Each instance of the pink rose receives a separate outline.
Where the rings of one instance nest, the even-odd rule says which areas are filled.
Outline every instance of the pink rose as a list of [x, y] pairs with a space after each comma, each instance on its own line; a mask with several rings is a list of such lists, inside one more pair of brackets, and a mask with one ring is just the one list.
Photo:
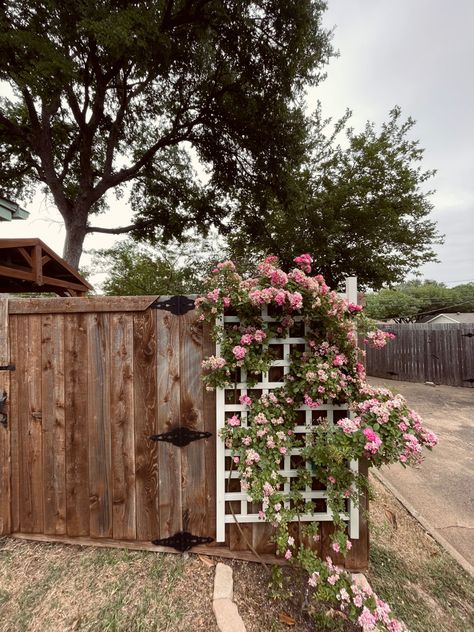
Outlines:
[[247, 353], [247, 349], [244, 347], [238, 345], [233, 348], [232, 352], [236, 360], [242, 360], [245, 356]]

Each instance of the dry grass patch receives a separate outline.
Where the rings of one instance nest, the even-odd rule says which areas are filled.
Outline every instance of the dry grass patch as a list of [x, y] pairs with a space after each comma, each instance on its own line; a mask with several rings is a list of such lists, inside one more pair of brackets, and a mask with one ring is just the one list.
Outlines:
[[143, 632], [153, 631], [168, 632], [200, 630], [217, 630], [212, 612], [211, 601], [213, 581], [213, 570], [192, 556], [187, 558], [181, 556], [111, 549], [97, 549], [51, 544], [39, 544], [16, 540], [4, 540], [0, 553], [0, 591], [1, 609], [0, 630], [9, 632], [109, 631]]
[[[0, 632], [174, 632], [217, 632], [212, 605], [215, 560], [203, 556], [166, 554], [28, 542], [23, 540], [0, 539]], [[474, 628], [474, 582], [375, 479], [373, 485], [378, 497], [371, 505], [371, 563], [369, 579], [376, 592], [391, 605], [396, 616], [404, 620], [412, 632], [472, 632]], [[277, 602], [271, 599], [270, 571], [259, 564], [222, 560], [233, 566], [235, 600], [249, 632], [322, 632], [326, 630], [355, 630], [354, 626], [337, 618], [328, 623], [314, 623], [303, 606], [306, 583], [293, 569], [289, 568], [285, 599]], [[295, 621], [293, 626], [285, 625], [285, 620]]]
[[420, 525], [379, 481], [372, 477], [371, 481], [376, 497], [370, 508], [371, 530], [371, 563], [368, 578], [375, 591], [389, 603], [398, 617], [404, 620], [411, 632], [472, 632], [474, 628], [474, 579], [457, 564]]

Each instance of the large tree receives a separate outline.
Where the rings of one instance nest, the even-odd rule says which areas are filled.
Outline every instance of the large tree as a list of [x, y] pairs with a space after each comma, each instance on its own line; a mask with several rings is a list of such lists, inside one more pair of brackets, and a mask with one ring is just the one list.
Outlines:
[[[427, 182], [434, 173], [422, 167], [423, 151], [413, 137], [414, 120], [404, 119], [399, 108], [394, 108], [379, 131], [371, 122], [359, 134], [348, 126], [350, 112], [334, 125], [322, 118], [320, 109], [314, 114], [311, 147], [307, 159], [299, 169], [287, 174], [286, 197], [276, 198], [272, 190], [261, 188], [253, 198], [249, 198], [236, 210], [229, 237], [232, 252], [237, 259], [269, 253], [278, 255], [286, 266], [290, 266], [295, 253], [310, 252], [314, 257], [316, 270], [323, 274], [330, 285], [336, 287], [346, 276], [357, 275], [361, 288], [376, 288], [402, 281], [409, 272], [436, 258], [433, 245], [441, 240], [434, 223], [429, 217], [432, 207]], [[255, 206], [263, 210], [258, 215], [254, 211]]]
[[[304, 87], [319, 82], [321, 69], [331, 52], [328, 33], [320, 26], [325, 3], [319, 0], [108, 0], [3, 0], [0, 4], [0, 78], [11, 86], [14, 96], [0, 101], [0, 189], [13, 196], [24, 196], [39, 183], [45, 184], [64, 220], [67, 232], [64, 257], [77, 266], [86, 234], [100, 229], [91, 225], [91, 216], [107, 208], [107, 192], [130, 189], [134, 220], [130, 227], [114, 227], [107, 232], [127, 232], [152, 238], [157, 225], [167, 239], [194, 225], [203, 228], [226, 217], [226, 200], [242, 197], [259, 188], [269, 187], [277, 194], [285, 182], [280, 170], [300, 161], [305, 142], [305, 119], [301, 104]], [[198, 159], [207, 171], [204, 183], [195, 177], [190, 158]]]

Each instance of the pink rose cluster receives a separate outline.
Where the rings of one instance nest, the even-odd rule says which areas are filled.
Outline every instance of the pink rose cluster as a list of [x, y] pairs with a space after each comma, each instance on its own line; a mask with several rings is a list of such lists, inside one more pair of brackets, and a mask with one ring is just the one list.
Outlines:
[[311, 265], [313, 261], [311, 255], [307, 253], [299, 256], [295, 257], [293, 261], [306, 273], [309, 274], [311, 271]]
[[387, 341], [396, 337], [396, 335], [390, 332], [386, 332], [379, 329], [369, 332], [366, 337], [364, 342], [369, 344], [378, 349], [385, 347]]
[[363, 433], [367, 441], [364, 447], [366, 451], [372, 454], [376, 454], [382, 444], [382, 442], [378, 434], [372, 429], [372, 428], [368, 427], [363, 430]]
[[202, 361], [201, 365], [204, 370], [209, 371], [215, 371], [221, 369], [226, 365], [226, 361], [224, 357], [209, 356], [208, 358]]
[[245, 357], [247, 353], [247, 348], [244, 348], [246, 347], [239, 345], [237, 345], [233, 347], [232, 352], [235, 358], [238, 362], [243, 360]]
[[348, 309], [349, 313], [353, 314], [354, 313], [358, 313], [362, 311], [363, 309], [364, 308], [360, 305], [352, 303], [348, 303]]
[[251, 345], [254, 341], [260, 344], [267, 338], [265, 331], [258, 329], [249, 329], [241, 336], [240, 343], [242, 345]]
[[360, 428], [360, 417], [355, 417], [353, 418], [344, 418], [337, 421], [337, 425], [347, 434], [351, 434], [357, 432]]
[[300, 292], [292, 292], [274, 287], [268, 287], [270, 288], [258, 289], [254, 289], [249, 292], [249, 299], [252, 304], [258, 306], [267, 305], [273, 302], [278, 306], [294, 311], [301, 309], [303, 302], [303, 298]]

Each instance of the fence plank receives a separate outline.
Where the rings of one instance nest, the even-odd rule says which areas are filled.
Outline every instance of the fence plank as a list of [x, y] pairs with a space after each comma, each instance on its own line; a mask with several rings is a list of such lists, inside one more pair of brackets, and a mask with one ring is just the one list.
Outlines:
[[67, 535], [72, 536], [88, 536], [90, 532], [89, 458], [88, 400], [89, 396], [88, 387], [88, 361], [87, 318], [86, 314], [66, 314], [64, 318], [65, 336], [65, 434], [66, 460], [66, 497]]
[[133, 381], [133, 314], [111, 314], [110, 319], [111, 332], [110, 345], [110, 370], [111, 378], [110, 395], [111, 399], [110, 408], [111, 418], [113, 505], [113, 538], [118, 539], [136, 539], [135, 470], [134, 438]]
[[[210, 432], [212, 436], [206, 441], [205, 462], [205, 470], [208, 474], [205, 478], [206, 500], [205, 499], [207, 520], [206, 532], [208, 536], [215, 539], [216, 535], [216, 477], [208, 475], [211, 472], [216, 472], [216, 442], [218, 439], [216, 435], [216, 396], [215, 391], [207, 391], [203, 383], [201, 381], [202, 402], [203, 431]], [[203, 322], [202, 337], [202, 355], [201, 360], [215, 354], [215, 343], [211, 336], [211, 327], [207, 324]]]
[[41, 392], [41, 316], [29, 316], [21, 319], [18, 323], [18, 347], [19, 351], [18, 364], [18, 394], [20, 410], [19, 417], [19, 429], [20, 433], [19, 450], [20, 455], [19, 500], [20, 527], [23, 532], [30, 533], [42, 533], [44, 526], [43, 501], [42, 433]]
[[[11, 394], [10, 383], [10, 371], [6, 370], [0, 371], [0, 398], [5, 397], [5, 403], [3, 408], [3, 412], [6, 416], [5, 426], [0, 425], [0, 536], [5, 535], [10, 533], [12, 529], [11, 510], [11, 426], [10, 403]], [[9, 330], [8, 323], [9, 319], [8, 312], [8, 298], [0, 296], [0, 365], [10, 365], [10, 351]]]
[[17, 331], [18, 317], [9, 315], [10, 354], [12, 363], [16, 365], [16, 370], [11, 373], [10, 380], [11, 395], [10, 398], [9, 415], [11, 434], [11, 508], [12, 530], [14, 532], [20, 530], [20, 451], [19, 410], [20, 406], [18, 378], [19, 374], [18, 331]]
[[90, 533], [92, 537], [111, 537], [113, 532], [112, 509], [111, 461], [110, 397], [110, 360], [108, 351], [110, 335], [109, 314], [104, 313], [92, 314], [87, 316], [88, 330], [88, 353], [89, 361], [88, 384], [89, 463], [90, 517]]
[[[157, 433], [167, 432], [180, 425], [181, 418], [180, 401], [180, 377], [179, 354], [180, 347], [179, 330], [179, 317], [163, 311], [156, 311], [157, 349], [158, 364], [157, 369]], [[180, 491], [182, 485], [180, 448], [168, 442], [158, 442], [159, 483], [159, 516], [160, 538], [168, 537], [183, 529], [182, 503]]]
[[[195, 310], [179, 317], [179, 330], [180, 346], [179, 350], [180, 392], [180, 412], [181, 424], [198, 431], [204, 431], [203, 406], [203, 392], [201, 378], [201, 369], [203, 338], [203, 330], [202, 323], [198, 322]], [[193, 442], [181, 449], [183, 529], [189, 531], [195, 535], [208, 536], [207, 514], [208, 504], [206, 485], [208, 474], [206, 467], [206, 455], [211, 446], [209, 440], [203, 439]]]
[[43, 438], [43, 469], [44, 527], [44, 534], [66, 534], [66, 512], [65, 461], [65, 423], [64, 414], [65, 410], [64, 389], [64, 319], [62, 315], [49, 315], [42, 316], [42, 416]]
[[136, 487], [136, 518], [137, 540], [149, 541], [157, 537], [159, 533], [158, 484], [158, 446], [149, 440], [149, 436], [156, 433], [157, 387], [157, 367], [155, 311], [149, 310], [143, 313], [134, 314], [134, 346], [133, 350], [134, 384], [134, 412]]

